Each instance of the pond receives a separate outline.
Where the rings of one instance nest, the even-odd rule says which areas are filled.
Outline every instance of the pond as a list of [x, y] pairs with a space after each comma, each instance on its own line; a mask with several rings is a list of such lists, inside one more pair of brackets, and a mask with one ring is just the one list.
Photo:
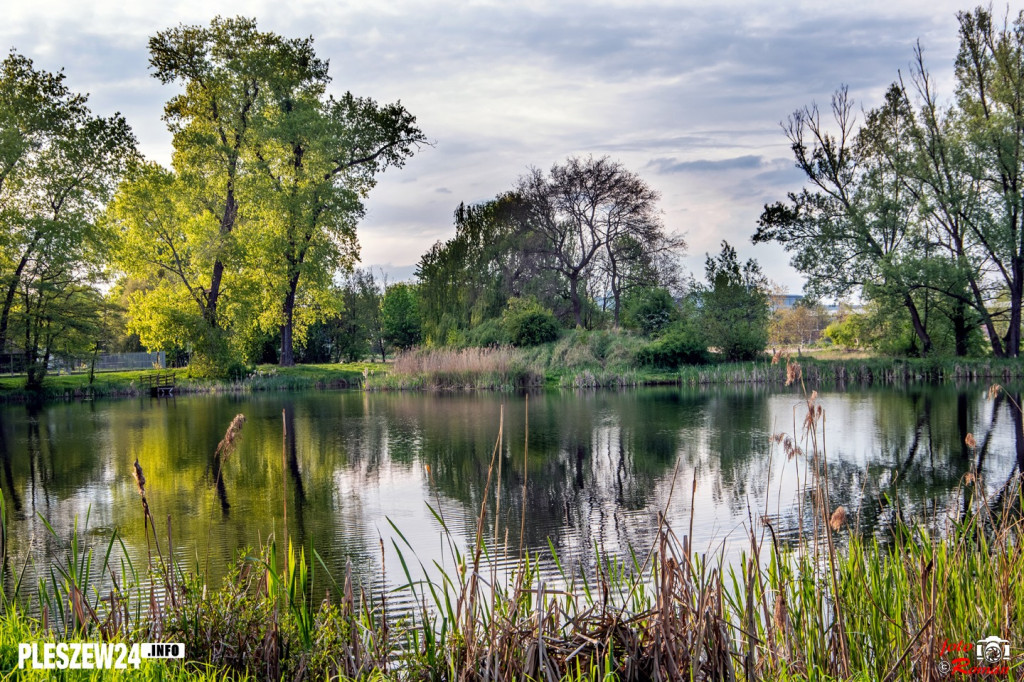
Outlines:
[[[365, 587], [397, 586], [402, 573], [392, 542], [425, 565], [453, 565], [440, 519], [462, 551], [471, 545], [501, 424], [501, 440], [487, 500], [487, 545], [498, 563], [518, 557], [522, 548], [547, 555], [550, 542], [568, 570], [592, 571], [594, 551], [622, 558], [648, 551], [662, 510], [679, 537], [692, 531], [693, 549], [735, 559], [747, 545], [750, 529], [762, 534], [766, 515], [782, 542], [793, 544], [814, 525], [809, 483], [813, 466], [806, 454], [791, 457], [772, 434], [785, 433], [806, 453], [813, 449], [802, 428], [808, 405], [797, 389], [753, 387], [659, 387], [617, 392], [542, 392], [529, 395], [330, 392], [211, 395], [0, 407], [0, 484], [8, 507], [9, 562], [3, 578], [8, 589], [22, 566], [43, 566], [64, 551], [40, 519], [45, 517], [65, 542], [77, 521], [100, 550], [116, 528], [136, 564], [145, 565], [147, 550], [141, 502], [131, 471], [136, 457], [145, 472], [149, 503], [165, 544], [167, 516], [172, 520], [174, 553], [181, 566], [219, 578], [241, 549], [284, 534], [296, 545], [314, 546], [334, 576], [341, 576], [348, 561]], [[850, 389], [816, 397], [824, 413], [817, 429], [819, 449], [826, 453], [832, 506], [844, 505], [861, 531], [885, 539], [897, 514], [935, 521], [958, 513], [964, 503], [958, 487], [966, 473], [976, 472], [993, 501], [1024, 458], [1019, 393], [988, 397], [986, 385]], [[236, 413], [247, 417], [235, 450], [220, 461], [214, 451]], [[975, 449], [964, 443], [968, 432], [977, 440]]]

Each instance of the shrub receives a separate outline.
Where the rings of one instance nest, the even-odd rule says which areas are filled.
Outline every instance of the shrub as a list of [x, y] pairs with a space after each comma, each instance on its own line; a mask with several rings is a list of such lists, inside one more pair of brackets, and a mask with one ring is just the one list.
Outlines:
[[674, 368], [684, 364], [702, 364], [708, 361], [707, 344], [697, 325], [685, 320], [675, 324], [667, 330], [663, 336], [641, 348], [637, 353], [636, 360], [639, 364], [664, 368]]
[[648, 336], [656, 334], [668, 327], [679, 318], [677, 306], [670, 292], [662, 288], [643, 288], [629, 294], [624, 305], [623, 325], [628, 328], [635, 329]]
[[489, 347], [505, 345], [508, 341], [503, 324], [502, 320], [494, 318], [483, 321], [464, 333], [465, 345], [479, 347]]
[[560, 329], [557, 320], [552, 312], [538, 303], [535, 299], [522, 299], [514, 298], [509, 300], [508, 305], [502, 316], [502, 324], [508, 340], [513, 346], [532, 346], [557, 340]]

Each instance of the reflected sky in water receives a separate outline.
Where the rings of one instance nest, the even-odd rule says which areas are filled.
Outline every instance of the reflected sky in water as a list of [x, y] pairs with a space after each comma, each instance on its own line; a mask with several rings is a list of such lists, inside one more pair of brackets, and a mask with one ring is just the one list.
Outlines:
[[[648, 550], [662, 509], [679, 537], [692, 531], [694, 548], [736, 558], [745, 547], [751, 527], [760, 536], [766, 514], [782, 541], [791, 544], [815, 526], [809, 483], [814, 462], [805, 454], [791, 459], [771, 435], [787, 433], [806, 454], [814, 449], [802, 430], [807, 407], [801, 393], [791, 389], [663, 387], [622, 392], [548, 392], [529, 395], [323, 392], [305, 394], [213, 395], [0, 408], [0, 482], [9, 510], [10, 561], [3, 579], [9, 586], [28, 556], [40, 564], [61, 554], [59, 545], [38, 518], [42, 514], [64, 537], [89, 514], [89, 537], [98, 547], [117, 528], [135, 562], [146, 562], [142, 509], [130, 467], [137, 456], [146, 473], [149, 504], [160, 526], [171, 516], [175, 555], [183, 567], [219, 577], [240, 549], [283, 534], [307, 547], [312, 543], [338, 578], [349, 560], [365, 585], [398, 584], [401, 574], [394, 542], [413, 564], [453, 566], [437, 514], [451, 531], [451, 540], [463, 553], [470, 547], [501, 422], [502, 437], [487, 499], [487, 546], [500, 565], [519, 556], [520, 547], [546, 555], [550, 541], [569, 570], [592, 571], [593, 548], [619, 558]], [[987, 385], [854, 390], [819, 395], [818, 447], [827, 455], [832, 506], [845, 505], [861, 531], [886, 539], [896, 510], [937, 522], [963, 508], [958, 485], [966, 473], [977, 470], [991, 499], [996, 500], [1023, 458], [1021, 413], [1010, 403], [1018, 394], [987, 399]], [[247, 417], [237, 449], [220, 462], [213, 453], [236, 413]], [[977, 437], [976, 450], [963, 444], [967, 432]]]

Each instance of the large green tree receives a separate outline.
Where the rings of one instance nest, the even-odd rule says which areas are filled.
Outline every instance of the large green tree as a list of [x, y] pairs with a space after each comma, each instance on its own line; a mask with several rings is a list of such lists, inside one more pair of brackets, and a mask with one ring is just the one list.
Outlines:
[[706, 285], [700, 291], [701, 317], [709, 345], [717, 347], [727, 360], [752, 360], [762, 353], [767, 346], [770, 311], [767, 290], [768, 282], [756, 261], [750, 258], [746, 263], [741, 263], [734, 248], [723, 240], [721, 253], [715, 257], [708, 255], [706, 259]]
[[62, 73], [53, 74], [35, 69], [30, 59], [12, 52], [0, 65], [0, 250], [0, 350], [5, 347], [19, 288], [37, 286], [40, 280], [50, 275], [59, 282], [81, 279], [89, 263], [102, 262], [101, 244], [105, 241], [96, 229], [95, 219], [119, 176], [135, 154], [135, 139], [124, 118], [117, 113], [109, 117], [94, 116], [87, 106], [87, 97], [69, 91]]
[[985, 332], [994, 355], [1016, 357], [1020, 354], [1024, 291], [1024, 11], [1000, 27], [986, 8], [959, 13], [960, 47], [956, 63], [956, 98], [951, 105], [941, 105], [918, 46], [909, 84], [899, 81], [888, 90], [883, 104], [869, 113], [858, 131], [845, 89], [834, 99], [835, 125], [830, 133], [812, 108], [796, 112], [786, 127], [797, 162], [810, 184], [787, 201], [766, 206], [754, 241], [778, 241], [794, 254], [793, 264], [808, 276], [812, 293], [860, 293], [891, 314], [896, 306], [902, 307], [923, 354], [936, 346], [933, 336], [952, 337], [952, 349], [958, 356], [971, 352], [979, 325]]
[[253, 221], [251, 254], [257, 254], [258, 261], [252, 265], [265, 274], [262, 309], [281, 334], [281, 366], [294, 365], [293, 334], [300, 281], [310, 297], [329, 291], [333, 275], [339, 270], [350, 270], [358, 255], [355, 227], [364, 210], [361, 200], [375, 183], [375, 175], [390, 166], [399, 167], [425, 139], [412, 116], [398, 103], [384, 105], [346, 93], [341, 99], [324, 98], [318, 90], [296, 89], [288, 82], [272, 89], [271, 107], [254, 137], [254, 172], [245, 179], [252, 192], [251, 203], [260, 219]]
[[185, 91], [169, 100], [164, 113], [174, 137], [173, 170], [145, 167], [122, 192], [124, 196], [111, 213], [125, 241], [120, 264], [128, 272], [151, 283], [133, 297], [132, 323], [148, 343], [191, 344], [210, 372], [220, 371], [241, 348], [262, 347], [257, 337], [281, 334], [280, 364], [294, 364], [294, 341], [312, 321], [328, 318], [341, 308], [333, 276], [349, 269], [358, 257], [355, 227], [376, 174], [390, 166], [399, 166], [424, 139], [412, 116], [398, 103], [382, 105], [347, 93], [338, 99], [327, 96], [328, 64], [316, 57], [311, 38], [293, 40], [257, 30], [253, 19], [216, 19], [208, 26], [182, 26], [159, 33], [149, 42], [154, 75], [165, 83], [181, 82]]
[[87, 97], [70, 92], [64, 83], [64, 75], [36, 70], [29, 59], [12, 52], [0, 65], [0, 246], [0, 350], [9, 346], [25, 354], [29, 389], [40, 388], [52, 353], [81, 353], [94, 346], [99, 327], [96, 322], [102, 299], [95, 286], [107, 257], [108, 241], [97, 225], [97, 218], [123, 170], [136, 156], [134, 135], [119, 113], [108, 117], [94, 116], [87, 105]]
[[272, 83], [278, 88], [322, 88], [327, 79], [327, 63], [315, 58], [311, 38], [287, 40], [273, 33], [259, 32], [253, 19], [217, 17], [208, 27], [183, 25], [157, 33], [149, 42], [150, 62], [155, 77], [165, 84], [182, 83], [184, 91], [167, 101], [164, 117], [173, 135], [175, 171], [191, 202], [218, 222], [218, 240], [205, 245], [213, 254], [211, 270], [198, 302], [203, 317], [212, 328], [220, 327], [218, 311], [226, 267], [233, 256], [234, 231], [239, 218], [238, 183], [244, 168], [244, 157], [251, 146], [254, 128], [265, 114]]

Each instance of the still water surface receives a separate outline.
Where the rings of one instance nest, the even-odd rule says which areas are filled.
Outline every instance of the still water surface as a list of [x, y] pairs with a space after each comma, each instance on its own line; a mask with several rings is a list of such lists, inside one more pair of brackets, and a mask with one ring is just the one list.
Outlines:
[[[775, 433], [796, 434], [797, 445], [810, 450], [801, 433], [806, 405], [797, 390], [717, 387], [699, 389], [673, 387], [619, 392], [543, 392], [525, 395], [322, 392], [298, 394], [217, 395], [0, 407], [0, 482], [9, 512], [10, 562], [3, 579], [8, 586], [27, 557], [42, 565], [63, 552], [39, 518], [41, 514], [66, 539], [78, 518], [99, 548], [116, 528], [135, 561], [145, 564], [146, 548], [141, 504], [131, 470], [136, 457], [145, 471], [149, 504], [159, 524], [172, 517], [174, 553], [184, 567], [197, 567], [217, 579], [241, 549], [287, 530], [292, 542], [315, 546], [337, 577], [349, 560], [365, 586], [400, 583], [391, 519], [424, 565], [452, 563], [430, 505], [439, 512], [463, 550], [470, 546], [501, 421], [500, 482], [489, 494], [488, 543], [493, 546], [493, 511], [500, 503], [498, 544], [517, 557], [520, 546], [547, 554], [549, 541], [568, 567], [589, 571], [595, 545], [608, 555], [628, 556], [630, 546], [643, 553], [652, 541], [661, 509], [681, 537], [693, 525], [694, 549], [736, 557], [767, 512], [784, 541], [793, 542], [811, 525], [808, 458], [789, 458], [770, 436]], [[956, 513], [963, 503], [955, 488], [965, 474], [975, 469], [994, 498], [1024, 459], [1021, 415], [1007, 399], [987, 399], [985, 386], [856, 390], [824, 394], [817, 398], [825, 413], [818, 440], [827, 452], [832, 500], [847, 507], [863, 532], [886, 536], [897, 506], [907, 515], [930, 517]], [[239, 444], [218, 469], [214, 451], [235, 414], [247, 417]], [[974, 451], [963, 443], [970, 431], [979, 443]]]

